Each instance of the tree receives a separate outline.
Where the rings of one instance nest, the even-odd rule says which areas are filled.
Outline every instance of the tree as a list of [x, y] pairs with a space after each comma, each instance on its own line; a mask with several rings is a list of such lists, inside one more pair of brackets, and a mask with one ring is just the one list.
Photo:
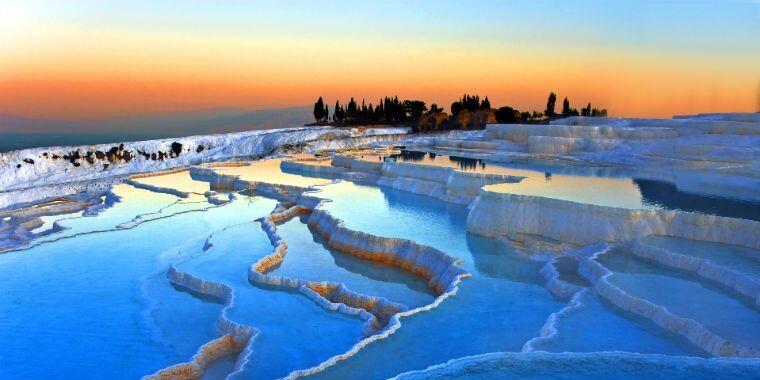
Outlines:
[[451, 103], [450, 109], [453, 116], [456, 116], [461, 112], [462, 108], [462, 103], [458, 101]]
[[552, 117], [556, 115], [555, 110], [556, 100], [557, 98], [555, 93], [551, 92], [549, 96], [547, 101], [547, 105], [546, 109], [544, 113], [547, 117]]
[[336, 103], [333, 112], [333, 118], [334, 122], [339, 123], [341, 122], [340, 117], [340, 104], [338, 100], [336, 100]]
[[421, 117], [427, 109], [425, 102], [418, 100], [404, 100], [403, 105], [405, 116], [416, 119]]
[[436, 113], [443, 112], [443, 109], [440, 108], [436, 105], [438, 104], [432, 103], [430, 109], [430, 113]]
[[526, 122], [530, 121], [532, 118], [532, 117], [531, 113], [526, 111], [527, 112], [521, 112], [520, 115], [520, 120], [525, 123]]
[[581, 116], [582, 116], [586, 117], [591, 116], [591, 103], [589, 102], [587, 106], [587, 107], [582, 108], [581, 112]]
[[563, 101], [562, 114], [564, 116], [569, 116], [571, 112], [569, 100], [566, 96]]
[[327, 105], [325, 103], [323, 113], [323, 120], [328, 121], [329, 121], [329, 109]]
[[325, 117], [324, 113], [325, 109], [323, 100], [321, 96], [320, 96], [318, 100], [314, 105], [314, 108], [313, 113], [314, 117], [317, 122], [321, 121]]
[[512, 123], [516, 122], [518, 118], [519, 111], [516, 116], [516, 111], [512, 108], [508, 106], [504, 106], [495, 111], [495, 117], [498, 123]]
[[352, 97], [349, 102], [349, 103], [347, 107], [346, 114], [347, 120], [354, 120], [358, 116], [357, 113], [358, 109], [357, 104], [353, 97]]
[[484, 100], [481, 102], [480, 109], [485, 110], [491, 109], [491, 105], [489, 100], [487, 96], [486, 96]]
[[537, 120], [542, 118], [544, 114], [537, 112], [539, 111], [534, 110], [532, 114], [532, 119], [533, 119]]

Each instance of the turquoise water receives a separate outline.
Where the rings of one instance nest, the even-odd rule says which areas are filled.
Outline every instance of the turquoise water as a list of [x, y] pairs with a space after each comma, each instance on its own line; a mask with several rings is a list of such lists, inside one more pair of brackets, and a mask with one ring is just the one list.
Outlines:
[[[298, 291], [250, 283], [246, 272], [252, 264], [274, 250], [258, 219], [269, 214], [278, 203], [270, 198], [238, 194], [237, 200], [220, 206], [210, 204], [200, 193], [207, 187], [184, 172], [142, 179], [143, 183], [190, 192], [188, 199], [120, 184], [112, 190], [122, 199], [96, 216], [73, 215], [57, 222], [64, 229], [33, 241], [31, 247], [0, 255], [0, 379], [61, 377], [66, 378], [137, 378], [191, 359], [202, 345], [221, 336], [216, 327], [226, 304], [172, 285], [165, 275], [170, 265], [197, 278], [230, 286], [235, 298], [226, 310], [226, 318], [260, 331], [250, 344], [251, 354], [225, 358], [207, 369], [204, 378], [260, 379], [280, 378], [296, 370], [311, 368], [348, 351], [365, 337], [362, 319], [324, 309]], [[683, 370], [684, 358], [598, 354], [612, 350], [647, 354], [705, 356], [682, 338], [663, 331], [652, 323], [622, 311], [598, 299], [588, 287], [575, 308], [566, 310], [568, 303], [551, 297], [540, 271], [546, 260], [529, 257], [508, 244], [466, 233], [467, 208], [395, 190], [339, 182], [322, 185], [313, 194], [329, 200], [319, 206], [343, 221], [346, 227], [380, 236], [403, 238], [438, 249], [462, 261], [460, 265], [473, 276], [463, 279], [456, 294], [442, 301], [437, 307], [401, 318], [401, 328], [312, 377], [384, 379], [467, 356], [499, 352], [519, 352], [527, 342], [538, 336], [550, 315], [558, 313], [555, 337], [535, 341], [535, 351], [591, 353], [557, 357], [550, 354], [507, 354], [509, 365], [483, 366], [482, 370], [447, 374], [455, 378], [494, 378], [487, 368], [499, 368], [498, 376], [576, 378], [607, 370], [610, 377], [631, 377], [637, 365], [655, 366], [659, 371], [643, 368], [641, 374], [733, 374], [740, 376], [757, 367], [731, 367], [700, 361]], [[597, 259], [615, 273], [608, 279], [629, 293], [667, 307], [673, 313], [698, 320], [722, 336], [751, 347], [760, 343], [760, 316], [746, 301], [683, 274], [632, 258], [619, 249]], [[277, 225], [278, 232], [289, 248], [283, 261], [270, 274], [314, 281], [340, 282], [353, 291], [406, 304], [413, 309], [430, 304], [436, 298], [424, 280], [398, 268], [366, 261], [326, 246], [324, 240], [306, 225], [305, 215]], [[662, 238], [647, 238], [648, 242], [756, 275], [754, 251], [719, 245]], [[582, 288], [590, 285], [577, 274], [577, 258], [564, 257], [556, 263], [561, 278]]]
[[[231, 321], [257, 328], [261, 333], [253, 342], [253, 353], [237, 378], [275, 378], [284, 376], [294, 370], [316, 365], [334, 355], [345, 351], [362, 338], [362, 320], [325, 310], [300, 293], [254, 286], [248, 282], [247, 270], [252, 263], [272, 252], [272, 247], [257, 221], [234, 226], [214, 234], [208, 241], [213, 247], [176, 266], [179, 271], [190, 273], [205, 280], [226, 284], [235, 291], [235, 300], [227, 315]], [[261, 197], [255, 206], [263, 215], [273, 208], [275, 202]]]
[[578, 257], [566, 256], [557, 258], [554, 264], [560, 279], [569, 283], [580, 286], [590, 286], [589, 282], [584, 279], [578, 272]]
[[446, 379], [475, 380], [501, 378], [506, 379], [570, 379], [585, 378], [617, 380], [622, 379], [661, 379], [665, 380], [676, 379], [712, 380], [717, 379], [756, 379], [760, 368], [760, 361], [754, 361], [731, 359], [705, 359], [689, 357], [678, 357], [658, 355], [645, 355], [610, 352], [584, 354], [576, 353], [559, 354], [537, 353], [530, 354], [518, 353], [496, 353], [461, 359], [423, 371], [401, 375], [398, 379]]
[[642, 239], [645, 243], [660, 247], [679, 254], [701, 258], [723, 267], [730, 269], [748, 276], [756, 280], [760, 280], [760, 251], [738, 246], [708, 242], [662, 236], [649, 236]]
[[760, 347], [760, 315], [755, 308], [713, 287], [681, 274], [637, 259], [623, 250], [614, 250], [599, 257], [598, 261], [614, 272], [607, 280], [632, 295], [665, 307], [672, 313], [679, 316], [693, 319], [701, 323], [710, 330], [724, 338], [749, 347]]
[[80, 235], [118, 229], [129, 229], [148, 221], [161, 219], [185, 213], [198, 211], [215, 207], [199, 196], [183, 199], [173, 195], [154, 192], [136, 188], [125, 184], [115, 185], [112, 191], [122, 200], [112, 206], [102, 211], [95, 217], [76, 217], [58, 221], [58, 225], [63, 229], [59, 232], [47, 235], [35, 240], [32, 244], [39, 244], [44, 242], [55, 241]]
[[312, 281], [326, 281], [343, 283], [350, 290], [368, 295], [383, 297], [391, 301], [414, 307], [422, 306], [432, 302], [435, 295], [424, 280], [406, 271], [387, 265], [367, 261], [336, 250], [327, 248], [323, 239], [317, 234], [312, 232], [305, 223], [305, 217], [293, 219], [278, 226], [278, 233], [287, 242], [288, 248], [286, 259], [270, 274]]
[[[385, 378], [397, 373], [420, 369], [458, 357], [496, 351], [520, 351], [525, 342], [536, 336], [550, 314], [563, 308], [566, 304], [555, 301], [542, 286], [544, 280], [538, 276], [540, 264], [517, 254], [508, 247], [497, 242], [465, 233], [464, 224], [468, 210], [432, 199], [388, 189], [379, 189], [347, 183], [340, 183], [322, 187], [319, 195], [332, 201], [321, 206], [343, 220], [347, 227], [385, 236], [411, 238], [420, 243], [431, 245], [463, 260], [463, 264], [474, 276], [463, 281], [457, 294], [432, 311], [402, 319], [402, 329], [387, 339], [370, 345], [355, 356], [314, 377], [321, 378], [341, 378], [357, 372], [372, 372], [371, 378]], [[537, 348], [542, 350], [587, 352], [596, 351], [624, 351], [681, 355], [700, 355], [704, 354], [677, 338], [664, 333], [650, 323], [640, 320], [601, 303], [591, 294], [581, 308], [569, 313], [558, 322], [559, 335]], [[569, 262], [559, 265], [567, 277], [577, 278]], [[354, 212], [360, 203], [362, 213]], [[578, 278], [577, 284], [586, 283]], [[428, 351], [427, 346], [437, 348]]]
[[579, 299], [580, 306], [561, 315], [558, 319], [556, 327], [558, 332], [553, 338], [545, 340], [535, 346], [535, 351], [561, 352], [585, 352], [622, 351], [638, 353], [651, 353], [675, 355], [704, 356], [703, 352], [697, 350], [681, 339], [657, 329], [652, 322], [643, 320], [630, 315], [623, 316], [623, 311], [613, 310], [613, 306], [604, 304], [593, 292], [585, 292]]
[[365, 156], [359, 158], [370, 161], [385, 161], [408, 162], [425, 165], [448, 167], [468, 172], [503, 174], [526, 177], [519, 183], [489, 185], [487, 188], [493, 191], [546, 197], [596, 205], [635, 209], [664, 209], [689, 211], [722, 216], [755, 220], [760, 220], [760, 202], [695, 194], [679, 190], [673, 183], [635, 178], [635, 174], [621, 168], [578, 166], [568, 161], [533, 159], [516, 159], [512, 162], [494, 162], [484, 159], [442, 155], [429, 152], [402, 150], [400, 154], [394, 154], [387, 157]]
[[40, 378], [55, 373], [71, 378], [91, 378], [138, 377], [191, 357], [200, 345], [217, 335], [212, 327], [221, 307], [175, 291], [163, 277], [165, 261], [182, 253], [173, 250], [180, 242], [192, 240], [203, 234], [208, 225], [198, 218], [169, 218], [129, 230], [98, 233], [41, 245], [25, 251], [12, 252], [0, 256], [0, 292], [3, 296], [0, 305], [0, 342], [4, 354], [0, 354], [0, 378]]

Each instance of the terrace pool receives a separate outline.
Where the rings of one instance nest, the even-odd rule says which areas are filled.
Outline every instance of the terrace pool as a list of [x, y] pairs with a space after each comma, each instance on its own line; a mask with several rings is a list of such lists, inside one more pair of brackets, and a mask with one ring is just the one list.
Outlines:
[[[499, 356], [500, 373], [559, 374], [547, 357], [573, 368], [568, 377], [592, 373], [589, 362], [628, 377], [637, 362], [660, 367], [660, 373], [747, 374], [757, 367], [754, 359], [738, 367], [703, 360], [710, 354], [650, 320], [614, 306], [598, 294], [592, 281], [579, 273], [579, 261], [589, 259], [572, 250], [547, 254], [467, 232], [468, 207], [395, 189], [282, 173], [279, 158], [240, 166], [214, 167], [218, 173], [239, 175], [241, 180], [311, 188], [304, 197], [274, 192], [223, 193], [211, 203], [208, 183], [192, 179], [186, 171], [133, 179], [113, 187], [105, 197], [115, 201], [95, 213], [79, 212], [47, 216], [43, 221], [45, 235], [0, 255], [0, 378], [45, 378], [54, 374], [69, 378], [138, 378], [191, 360], [201, 347], [230, 333], [225, 325], [246, 326], [256, 331], [241, 349], [212, 361], [203, 374], [206, 379], [272, 379], [294, 375], [326, 379], [349, 378], [384, 379], [399, 375], [425, 378], [450, 366], [413, 373], [452, 360], [475, 355]], [[760, 314], [749, 300], [695, 276], [636, 258], [624, 242], [593, 259], [612, 272], [607, 280], [627, 293], [699, 322], [726, 338], [751, 348], [760, 345]], [[525, 182], [513, 185], [534, 196], [538, 192], [617, 207], [659, 209], [658, 205], [647, 206], [633, 180], [546, 173], [489, 163], [404, 152], [385, 158], [447, 166], [458, 170], [528, 176]], [[649, 235], [638, 242], [706, 260], [758, 279], [757, 251], [748, 248]], [[382, 262], [362, 253], [415, 244], [436, 249], [469, 275], [438, 290], [428, 284], [438, 275], [420, 271], [404, 260]], [[409, 308], [386, 324], [369, 330], [364, 312], [372, 306], [331, 301], [307, 285], [290, 286], [255, 281], [262, 276], [292, 279], [311, 284], [340, 283], [364, 300], [378, 297]], [[338, 220], [333, 227], [345, 229], [339, 239], [320, 232], [310, 218], [323, 212]], [[579, 290], [570, 300], [552, 295], [550, 281], [562, 281]], [[556, 258], [557, 278], [548, 278], [543, 269], [549, 259]], [[277, 260], [252, 278], [258, 261]], [[684, 360], [700, 370], [682, 372]], [[231, 291], [229, 298], [213, 293], [221, 288]], [[461, 378], [487, 378], [478, 376], [466, 371]]]

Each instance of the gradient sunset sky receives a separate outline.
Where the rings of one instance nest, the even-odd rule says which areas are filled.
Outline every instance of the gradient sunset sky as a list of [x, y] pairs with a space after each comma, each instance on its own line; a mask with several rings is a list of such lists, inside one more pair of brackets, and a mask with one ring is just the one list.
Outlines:
[[372, 1], [74, 1], [0, 0], [0, 113], [32, 117], [82, 119], [212, 108], [260, 109], [310, 105], [321, 94], [332, 108], [336, 98], [363, 97], [372, 102], [383, 95], [418, 98], [446, 107], [464, 92], [490, 96], [492, 106], [509, 105], [524, 110], [543, 110], [549, 90], [568, 97], [577, 108], [589, 101], [616, 116], [668, 116], [681, 113], [743, 111], [756, 113], [760, 108], [760, 1]]

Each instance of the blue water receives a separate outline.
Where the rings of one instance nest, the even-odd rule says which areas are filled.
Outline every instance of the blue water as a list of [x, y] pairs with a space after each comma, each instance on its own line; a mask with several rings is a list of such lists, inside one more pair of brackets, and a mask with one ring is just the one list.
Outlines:
[[599, 257], [598, 261], [614, 272], [607, 280], [632, 295], [665, 307], [672, 313], [679, 316], [693, 319], [701, 323], [710, 330], [724, 338], [749, 347], [758, 347], [760, 343], [760, 315], [755, 308], [714, 287], [671, 270], [654, 265], [640, 260], [622, 250], [614, 250]]
[[[178, 255], [171, 249], [180, 243], [201, 236], [209, 226], [198, 218], [175, 218], [158, 221], [129, 230], [93, 234], [42, 245], [25, 251], [13, 252], [0, 256], [0, 292], [3, 296], [0, 305], [0, 344], [4, 348], [0, 357], [0, 378], [40, 378], [56, 373], [69, 378], [94, 378], [137, 377], [148, 374], [168, 365], [189, 359], [202, 344], [215, 336], [213, 324], [221, 307], [172, 290], [163, 277], [162, 255]], [[175, 335], [166, 328], [179, 329], [180, 335]]]
[[[431, 245], [463, 260], [463, 266], [473, 273], [473, 277], [464, 279], [457, 294], [432, 311], [418, 314], [402, 319], [402, 328], [388, 338], [370, 345], [353, 357], [316, 376], [320, 378], [344, 378], [353, 373], [365, 373], [367, 378], [384, 378], [413, 369], [419, 369], [457, 357], [501, 350], [519, 350], [525, 342], [537, 334], [549, 314], [562, 308], [564, 304], [553, 299], [542, 286], [542, 279], [538, 274], [541, 264], [521, 257], [508, 248], [494, 241], [467, 234], [464, 227], [466, 209], [423, 197], [397, 192], [358, 186], [348, 183], [325, 186], [321, 195], [332, 200], [323, 207], [344, 221], [347, 227], [383, 236], [412, 238], [419, 243]], [[360, 204], [362, 213], [354, 212]], [[349, 192], [352, 197], [342, 197]]]
[[367, 261], [337, 250], [327, 248], [323, 239], [317, 234], [312, 232], [305, 223], [305, 218], [297, 218], [278, 226], [279, 235], [286, 241], [288, 248], [285, 260], [270, 274], [313, 281], [326, 281], [343, 283], [350, 290], [368, 295], [383, 297], [391, 301], [414, 307], [422, 306], [432, 302], [435, 295], [423, 279], [408, 272], [391, 266]]
[[[272, 247], [257, 221], [232, 227], [217, 233], [209, 240], [213, 247], [191, 259], [178, 265], [178, 269], [209, 281], [224, 283], [235, 291], [235, 301], [227, 315], [234, 322], [254, 327], [262, 332], [253, 342], [253, 353], [237, 378], [272, 378], [283, 377], [293, 370], [314, 366], [334, 355], [345, 351], [362, 338], [362, 320], [325, 310], [300, 293], [254, 286], [247, 281], [247, 270], [251, 264], [272, 252]], [[263, 204], [260, 211], [271, 210], [274, 201], [261, 198], [256, 204]]]
[[559, 276], [559, 279], [572, 284], [580, 286], [590, 286], [590, 283], [581, 276], [578, 271], [578, 258], [573, 256], [564, 256], [556, 259], [553, 265], [556, 269]]
[[0, 378], [36, 378], [56, 373], [68, 378], [136, 378], [191, 358], [202, 344], [219, 336], [215, 327], [222, 305], [178, 290], [171, 286], [165, 276], [169, 264], [201, 251], [209, 232], [265, 215], [271, 209], [273, 201], [259, 208], [244, 200], [218, 208], [209, 208], [153, 220], [128, 229], [113, 230], [117, 225], [142, 213], [153, 213], [178, 199], [170, 195], [127, 189], [123, 202], [97, 216], [66, 220], [71, 229], [62, 232], [70, 237], [37, 245], [31, 248], [0, 255], [0, 295], [0, 343], [4, 348], [0, 353]]
[[642, 240], [648, 244], [660, 247], [679, 254], [700, 258], [712, 262], [712, 263], [746, 275], [756, 280], [760, 280], [760, 251], [738, 246], [709, 242], [684, 239], [662, 236], [648, 236]]
[[624, 316], [622, 311], [613, 310], [613, 306], [603, 304], [601, 300], [592, 292], [587, 291], [579, 298], [580, 306], [561, 315], [558, 319], [556, 327], [558, 332], [554, 337], [541, 342], [533, 349], [537, 351], [560, 352], [583, 352], [622, 351], [638, 353], [651, 353], [675, 355], [704, 356], [703, 352], [697, 350], [686, 342], [653, 326], [652, 322], [643, 320], [630, 315]]
[[[35, 240], [31, 247], [0, 255], [0, 379], [60, 377], [65, 378], [137, 378], [190, 359], [202, 345], [220, 336], [216, 327], [225, 304], [171, 285], [165, 275], [169, 266], [207, 281], [227, 284], [234, 292], [234, 300], [225, 313], [230, 320], [261, 331], [251, 343], [252, 354], [228, 358], [209, 366], [204, 379], [223, 378], [237, 369], [234, 379], [280, 378], [296, 370], [313, 367], [346, 351], [365, 338], [362, 319], [326, 310], [296, 291], [253, 284], [247, 278], [248, 267], [274, 250], [257, 219], [270, 214], [277, 202], [269, 198], [238, 194], [238, 199], [218, 207], [196, 193], [187, 198], [120, 185], [113, 190], [122, 200], [95, 216], [77, 216], [57, 222], [65, 229]], [[513, 246], [466, 232], [467, 208], [404, 192], [339, 182], [322, 186], [313, 194], [330, 200], [320, 206], [345, 222], [346, 227], [380, 236], [404, 238], [436, 248], [458, 259], [472, 277], [462, 279], [457, 293], [433, 309], [401, 318], [402, 328], [313, 377], [382, 379], [466, 356], [502, 351], [519, 352], [525, 343], [539, 335], [549, 316], [569, 306], [546, 291], [544, 278], [539, 272], [545, 263], [520, 253]], [[741, 344], [757, 346], [760, 334], [758, 313], [744, 301], [689, 276], [632, 258], [618, 250], [597, 259], [615, 273], [608, 279], [631, 294], [663, 305], [674, 313], [700, 321], [715, 332]], [[330, 248], [305, 223], [306, 217], [297, 217], [276, 226], [289, 249], [284, 261], [270, 273], [306, 280], [340, 282], [356, 292], [381, 297], [416, 308], [431, 303], [435, 297], [424, 280], [398, 268], [369, 262]], [[558, 335], [537, 344], [535, 349], [556, 352], [626, 351], [653, 354], [701, 356], [705, 354], [678, 337], [598, 299], [589, 289], [578, 308], [562, 314], [557, 321]], [[715, 372], [680, 369], [677, 359], [623, 358], [608, 354], [603, 361], [592, 355], [554, 365], [532, 354], [519, 357], [536, 365], [497, 367], [519, 377], [578, 377], [602, 370], [629, 378], [637, 363], [662, 364], [660, 373], [696, 375]], [[753, 253], [734, 247], [652, 238], [650, 242], [719, 262], [734, 269], [755, 272]], [[143, 182], [197, 193], [205, 189], [205, 184], [189, 180], [185, 172], [143, 180]], [[563, 258], [556, 263], [562, 279], [583, 287], [589, 284], [578, 276], [575, 259]], [[469, 368], [454, 378], [493, 378], [486, 365], [480, 373]], [[734, 372], [744, 374], [744, 366]]]
[[469, 358], [464, 358], [424, 371], [401, 375], [399, 379], [457, 379], [461, 380], [502, 379], [572, 379], [585, 378], [619, 380], [656, 379], [690, 379], [697, 380], [732, 379], [756, 379], [760, 368], [760, 361], [753, 361], [733, 359], [705, 359], [690, 357], [677, 357], [657, 355], [643, 355], [624, 353], [605, 352], [599, 353], [580, 354], [576, 353], [558, 354], [536, 353], [532, 354], [512, 353], [496, 353]]
[[[458, 294], [433, 311], [402, 319], [403, 328], [384, 341], [374, 343], [353, 357], [316, 376], [320, 378], [341, 378], [357, 372], [372, 372], [371, 378], [384, 378], [397, 373], [418, 369], [459, 357], [494, 351], [519, 351], [525, 342], [535, 336], [549, 315], [565, 306], [551, 298], [542, 286], [544, 280], [538, 277], [539, 264], [517, 254], [508, 247], [497, 242], [465, 233], [466, 209], [428, 198], [392, 190], [360, 186], [350, 183], [339, 183], [322, 187], [318, 195], [332, 200], [321, 206], [343, 220], [348, 227], [380, 235], [414, 239], [419, 243], [431, 245], [463, 260], [463, 264], [474, 276], [463, 281]], [[602, 304], [591, 296], [582, 308], [561, 319], [559, 324], [560, 334], [543, 349], [560, 351], [573, 350], [581, 352], [603, 350], [610, 350], [681, 355], [703, 355], [680, 338], [665, 333], [651, 324]], [[355, 213], [359, 204], [363, 212]], [[437, 347], [431, 351], [424, 347]]]

